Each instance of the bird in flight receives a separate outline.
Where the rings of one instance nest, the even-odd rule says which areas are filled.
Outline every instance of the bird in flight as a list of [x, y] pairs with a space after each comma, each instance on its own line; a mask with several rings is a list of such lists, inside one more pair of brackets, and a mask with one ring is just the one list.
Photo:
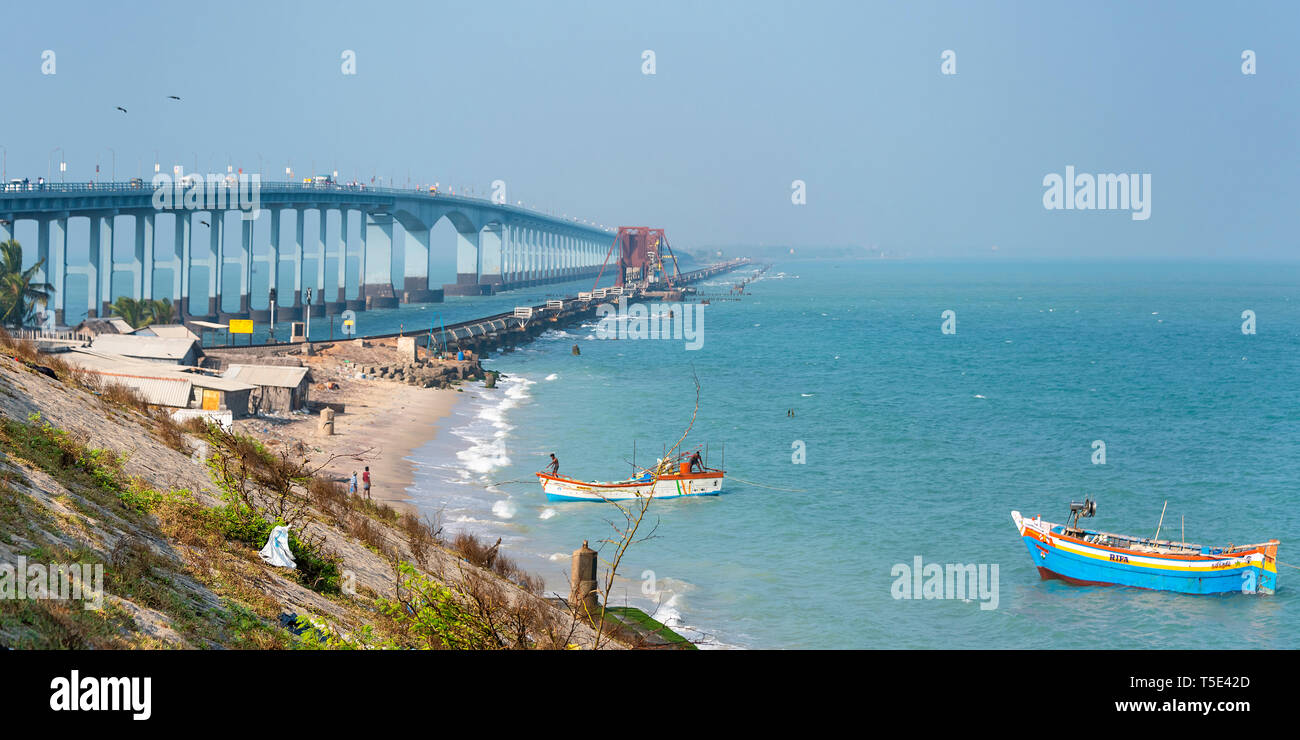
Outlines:
[[205, 226], [210, 228], [210, 224], [206, 221], [204, 220], [200, 220], [200, 223]]
[[174, 100], [180, 101], [181, 99], [180, 97], [173, 95], [169, 95], [168, 98]]
[[119, 110], [124, 113], [127, 113], [127, 109], [121, 106], [117, 106], [116, 109]]

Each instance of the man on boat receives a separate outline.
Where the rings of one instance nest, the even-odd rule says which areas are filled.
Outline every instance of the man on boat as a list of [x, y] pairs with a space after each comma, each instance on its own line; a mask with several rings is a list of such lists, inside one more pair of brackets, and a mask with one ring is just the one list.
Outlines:
[[699, 451], [697, 449], [690, 458], [690, 470], [692, 473], [699, 472], [704, 472], [704, 469]]
[[550, 453], [550, 461], [547, 470], [550, 475], [558, 475], [558, 469], [559, 463], [555, 453]]

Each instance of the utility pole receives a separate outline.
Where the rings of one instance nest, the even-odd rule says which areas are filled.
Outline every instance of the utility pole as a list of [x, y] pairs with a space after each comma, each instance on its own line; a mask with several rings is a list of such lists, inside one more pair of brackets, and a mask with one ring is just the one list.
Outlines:
[[303, 308], [304, 312], [305, 323], [304, 338], [310, 344], [310, 319], [311, 315], [312, 287], [307, 287], [305, 291], [305, 303]]

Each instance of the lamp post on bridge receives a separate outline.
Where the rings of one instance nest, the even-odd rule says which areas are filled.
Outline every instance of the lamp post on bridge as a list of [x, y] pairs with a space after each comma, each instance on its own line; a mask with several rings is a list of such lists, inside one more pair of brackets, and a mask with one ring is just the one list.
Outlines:
[[[52, 160], [55, 152], [59, 152], [62, 158], [64, 155], [64, 151], [62, 147], [57, 147], [51, 150], [47, 163], [47, 173], [46, 182], [52, 182]], [[63, 163], [61, 161], [61, 171], [63, 167]]]
[[105, 147], [110, 152], [112, 156], [111, 175], [111, 181], [116, 183], [115, 170], [115, 166], [116, 156], [115, 149], [111, 147]]

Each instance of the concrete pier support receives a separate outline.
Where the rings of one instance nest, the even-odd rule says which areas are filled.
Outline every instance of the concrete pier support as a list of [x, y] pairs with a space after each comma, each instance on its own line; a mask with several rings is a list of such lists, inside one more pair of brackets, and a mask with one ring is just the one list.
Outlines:
[[175, 215], [174, 239], [175, 267], [173, 274], [173, 300], [177, 306], [177, 311], [183, 321], [191, 313], [189, 304], [190, 288], [191, 250], [190, 244], [192, 224], [191, 219], [192, 214], [188, 211], [178, 210]]
[[222, 280], [224, 268], [224, 212], [220, 211], [209, 212], [209, 232], [210, 248], [208, 284], [208, 316], [220, 316], [222, 309]]
[[132, 278], [132, 297], [137, 300], [152, 300], [153, 267], [155, 247], [154, 243], [155, 213], [135, 213], [133, 259], [131, 264]]
[[390, 214], [370, 214], [365, 225], [366, 236], [363, 263], [365, 270], [362, 277], [362, 298], [366, 303], [366, 308], [396, 308], [397, 301], [392, 282], [392, 266], [394, 247], [394, 236], [395, 222]]
[[328, 209], [319, 207], [318, 212], [319, 227], [317, 240], [318, 249], [316, 253], [313, 298], [313, 302], [318, 308], [319, 314], [314, 310], [312, 316], [325, 315], [326, 293], [326, 268], [328, 239], [327, 235]]
[[[443, 290], [432, 290], [429, 285], [430, 237], [429, 229], [421, 224], [411, 224], [410, 228], [402, 227], [405, 234], [404, 245], [404, 258], [402, 270], [402, 291], [401, 300], [405, 303], [417, 303], [440, 302], [443, 296]], [[400, 274], [395, 271], [394, 277]]]
[[295, 207], [295, 227], [293, 249], [293, 293], [291, 306], [298, 309], [301, 316], [304, 282], [303, 278], [304, 262], [304, 238], [305, 216], [304, 209], [300, 207]]
[[51, 312], [54, 323], [63, 326], [67, 280], [67, 217], [43, 218], [38, 228], [38, 259], [44, 259], [44, 266], [38, 273], [37, 282], [48, 282], [53, 286], [51, 299], [45, 310]]
[[114, 221], [117, 211], [113, 211], [91, 217], [91, 247], [92, 255], [89, 268], [93, 273], [91, 282], [92, 288], [90, 292], [93, 308], [88, 311], [89, 315], [104, 317], [110, 316], [109, 307], [112, 301], [111, 286], [113, 256], [115, 248]]
[[493, 286], [500, 285], [503, 281], [502, 274], [503, 268], [502, 264], [503, 254], [504, 226], [500, 224], [489, 224], [479, 234], [480, 263], [479, 268], [479, 284]]
[[349, 228], [348, 209], [342, 207], [339, 211], [339, 232], [336, 244], [337, 260], [336, 266], [337, 270], [336, 283], [337, 288], [335, 302], [336, 306], [335, 310], [331, 312], [327, 304], [327, 313], [338, 313], [346, 307], [347, 291], [347, 273]]
[[250, 295], [251, 285], [251, 272], [253, 264], [253, 248], [254, 224], [252, 220], [243, 219], [241, 213], [240, 226], [241, 230], [239, 263], [240, 269], [239, 294], [239, 312], [247, 317], [251, 309]]

